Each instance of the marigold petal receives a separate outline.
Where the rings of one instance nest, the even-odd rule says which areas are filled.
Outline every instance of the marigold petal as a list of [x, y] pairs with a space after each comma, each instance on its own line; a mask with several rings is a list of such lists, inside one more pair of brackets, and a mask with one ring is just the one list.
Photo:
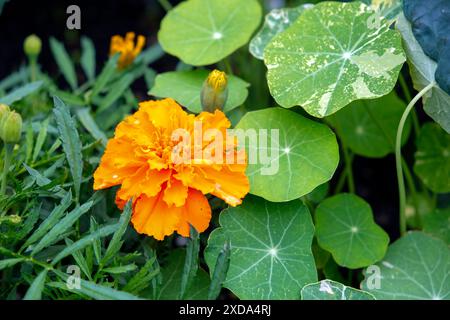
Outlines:
[[187, 197], [188, 197], [188, 187], [184, 185], [183, 184], [182, 182], [176, 179], [172, 179], [171, 178], [170, 183], [168, 183], [164, 191], [164, 195], [163, 199], [169, 206], [174, 205], [177, 207], [179, 207], [184, 205]]
[[156, 197], [148, 197], [143, 195], [138, 198], [135, 203], [132, 216], [131, 221], [136, 231], [153, 237], [158, 240], [163, 240], [165, 236], [168, 236], [174, 233], [179, 225], [182, 209], [178, 207], [172, 206], [169, 207], [162, 199], [162, 191]]
[[185, 237], [189, 237], [190, 233], [190, 229], [189, 225], [192, 225], [199, 233], [204, 231], [208, 228], [211, 218], [211, 208], [207, 199], [200, 191], [190, 188], [188, 192], [188, 196], [185, 204], [183, 208], [179, 224], [177, 228], [177, 233]]

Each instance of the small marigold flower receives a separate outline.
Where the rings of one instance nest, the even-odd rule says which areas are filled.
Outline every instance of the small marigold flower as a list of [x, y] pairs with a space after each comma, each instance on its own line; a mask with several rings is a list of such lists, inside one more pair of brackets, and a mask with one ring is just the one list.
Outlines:
[[[227, 137], [227, 130], [231, 125], [225, 114], [218, 110], [213, 113], [203, 112], [198, 115], [188, 114], [172, 99], [166, 99], [159, 101], [149, 101], [140, 103], [138, 111], [124, 119], [116, 128], [114, 137], [109, 141], [99, 166], [94, 174], [94, 189], [97, 190], [119, 185], [121, 186], [116, 195], [116, 203], [121, 209], [129, 199], [133, 199], [133, 212], [131, 221], [137, 232], [147, 234], [159, 240], [175, 232], [188, 238], [191, 224], [199, 233], [207, 230], [211, 217], [211, 208], [205, 195], [209, 193], [222, 199], [232, 206], [238, 205], [249, 190], [249, 181], [245, 174], [247, 163], [244, 149], [238, 150], [236, 137], [222, 142], [216, 136], [211, 140], [206, 138], [206, 132], [218, 132], [222, 137]], [[212, 140], [220, 142], [215, 146], [224, 146], [206, 152], [211, 145]], [[179, 130], [195, 138], [185, 140]], [[235, 161], [225, 161], [232, 158]], [[174, 154], [182, 155], [177, 158]]]
[[121, 53], [118, 61], [118, 69], [124, 69], [132, 63], [142, 50], [145, 44], [145, 37], [141, 35], [138, 35], [136, 45], [135, 42], [135, 32], [128, 32], [124, 38], [119, 35], [115, 35], [111, 38], [110, 49], [110, 55], [112, 56], [117, 53]]

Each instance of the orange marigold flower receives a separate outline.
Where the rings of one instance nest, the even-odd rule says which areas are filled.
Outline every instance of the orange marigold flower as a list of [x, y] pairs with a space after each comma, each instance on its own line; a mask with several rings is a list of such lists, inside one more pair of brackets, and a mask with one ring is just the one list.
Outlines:
[[123, 69], [132, 63], [142, 50], [145, 44], [145, 37], [141, 35], [138, 36], [136, 46], [135, 43], [135, 32], [128, 32], [124, 38], [119, 35], [115, 35], [111, 38], [110, 49], [110, 54], [111, 56], [117, 53], [120, 53], [118, 64], [119, 69]]
[[[217, 110], [213, 113], [203, 112], [198, 115], [188, 114], [172, 99], [140, 103], [138, 111], [124, 119], [116, 128], [115, 135], [108, 143], [100, 164], [94, 174], [94, 190], [121, 185], [116, 195], [116, 203], [121, 209], [129, 199], [133, 199], [133, 212], [131, 220], [134, 227], [137, 231], [161, 240], [175, 232], [183, 236], [189, 236], [189, 225], [193, 226], [199, 233], [207, 229], [211, 218], [211, 209], [205, 194], [209, 193], [222, 199], [232, 206], [238, 205], [249, 190], [249, 181], [245, 174], [247, 163], [244, 149], [238, 150], [236, 138], [220, 140], [218, 134], [210, 139], [199, 135], [214, 130], [227, 138], [227, 130], [231, 125], [223, 112]], [[187, 140], [180, 134], [180, 130], [195, 138]], [[179, 153], [181, 158], [173, 157]]]

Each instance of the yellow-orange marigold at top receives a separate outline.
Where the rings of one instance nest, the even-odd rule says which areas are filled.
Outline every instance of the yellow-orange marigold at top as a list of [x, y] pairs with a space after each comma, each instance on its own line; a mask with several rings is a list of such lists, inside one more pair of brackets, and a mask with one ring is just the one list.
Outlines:
[[[132, 224], [137, 231], [161, 240], [175, 232], [183, 236], [189, 236], [190, 224], [200, 233], [208, 227], [211, 217], [211, 208], [205, 195], [209, 193], [222, 199], [232, 206], [238, 205], [249, 190], [249, 182], [245, 172], [247, 166], [244, 149], [238, 151], [236, 138], [223, 143], [223, 162], [215, 161], [216, 151], [203, 152], [200, 159], [197, 152], [187, 153], [192, 161], [175, 161], [174, 153], [180, 146], [179, 140], [174, 139], [174, 133], [180, 129], [192, 136], [212, 129], [225, 135], [231, 124], [224, 114], [218, 110], [213, 113], [203, 112], [196, 116], [186, 113], [172, 98], [159, 101], [149, 101], [141, 103], [137, 112], [129, 116], [117, 126], [114, 137], [109, 141], [99, 166], [94, 174], [94, 190], [121, 185], [116, 195], [116, 203], [121, 209], [129, 199], [133, 199]], [[200, 151], [204, 151], [211, 146], [211, 141], [195, 139], [188, 140], [191, 147], [200, 146]], [[236, 159], [243, 155], [244, 161], [224, 161], [230, 154]]]
[[135, 43], [135, 32], [128, 32], [124, 38], [119, 35], [115, 35], [111, 38], [110, 49], [110, 54], [111, 56], [117, 53], [121, 53], [118, 62], [118, 68], [122, 69], [130, 65], [139, 54], [142, 50], [145, 44], [145, 37], [141, 35], [138, 36], [136, 44]]

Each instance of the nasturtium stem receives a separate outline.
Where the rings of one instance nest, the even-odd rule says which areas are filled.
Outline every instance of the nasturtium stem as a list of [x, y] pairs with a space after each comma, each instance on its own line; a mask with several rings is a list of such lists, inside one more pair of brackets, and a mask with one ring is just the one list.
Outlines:
[[167, 11], [170, 11], [173, 7], [169, 1], [167, 0], [159, 0], [160, 5]]
[[[404, 77], [402, 73], [400, 73], [399, 76], [399, 82], [403, 92], [407, 101], [411, 101], [412, 100], [412, 96], [408, 86]], [[420, 130], [420, 127], [418, 118], [416, 113], [413, 109], [412, 114], [413, 125], [414, 131], [416, 135], [417, 136]]]
[[4, 165], [2, 174], [0, 191], [0, 195], [5, 195], [6, 193], [7, 179], [8, 172], [11, 164], [11, 160], [13, 151], [13, 147], [14, 145], [9, 143], [5, 143], [4, 146], [5, 152], [4, 161]]
[[400, 121], [397, 132], [396, 139], [395, 151], [396, 165], [398, 184], [399, 194], [399, 207], [400, 229], [400, 234], [403, 235], [406, 233], [406, 194], [403, 173], [402, 164], [401, 147], [401, 143], [404, 126], [406, 122], [408, 116], [411, 111], [419, 99], [423, 96], [430, 90], [434, 87], [435, 83], [432, 82], [420, 91], [411, 101], [408, 105], [403, 114]]
[[346, 145], [341, 140], [342, 148], [344, 156], [346, 172], [347, 179], [349, 191], [351, 193], [355, 193], [355, 186], [353, 174], [352, 167], [353, 160], [350, 154]]

